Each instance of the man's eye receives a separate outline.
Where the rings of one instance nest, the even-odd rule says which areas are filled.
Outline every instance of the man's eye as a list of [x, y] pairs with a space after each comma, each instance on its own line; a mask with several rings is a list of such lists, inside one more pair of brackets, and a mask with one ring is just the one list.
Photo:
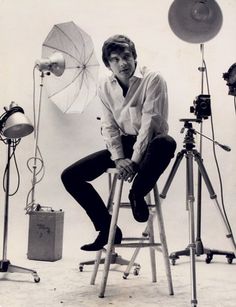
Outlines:
[[118, 62], [118, 58], [111, 58], [110, 61], [113, 62]]
[[126, 60], [128, 60], [132, 57], [130, 55], [126, 55], [124, 58]]

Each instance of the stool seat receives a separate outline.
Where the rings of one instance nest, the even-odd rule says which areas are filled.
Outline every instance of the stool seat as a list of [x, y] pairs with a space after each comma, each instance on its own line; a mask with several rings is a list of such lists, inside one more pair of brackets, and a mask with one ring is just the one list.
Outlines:
[[117, 174], [120, 172], [116, 169], [118, 168], [113, 167], [115, 168], [111, 167], [113, 168], [108, 168], [106, 171], [107, 174]]
[[[114, 240], [119, 212], [120, 208], [131, 208], [130, 203], [126, 202], [122, 202], [122, 196], [124, 180], [122, 179], [118, 180], [119, 171], [115, 168], [110, 168], [105, 171], [109, 177], [109, 189], [110, 193], [108, 198], [107, 207], [110, 212], [112, 211], [112, 216], [109, 233], [107, 247], [97, 252], [97, 254], [91, 279], [91, 284], [94, 284], [100, 263], [104, 263], [104, 267], [103, 272], [100, 289], [99, 297], [103, 299], [107, 283], [110, 266], [113, 262], [113, 258], [115, 253], [115, 248], [135, 248], [135, 250], [132, 257], [128, 263], [123, 278], [127, 278], [132, 266], [136, 265], [139, 271], [140, 265], [135, 264], [135, 260], [141, 248], [148, 247], [150, 251], [150, 257], [152, 272], [152, 281], [156, 283], [156, 268], [155, 251], [161, 252], [163, 256], [169, 291], [170, 296], [174, 294], [171, 272], [169, 257], [162, 213], [160, 199], [156, 184], [153, 189], [154, 204], [151, 201], [151, 197], [150, 192], [145, 198], [146, 201], [149, 208], [150, 215], [145, 228], [141, 236], [135, 237], [123, 237], [121, 244], [114, 244]], [[160, 242], [155, 242], [154, 237], [154, 228], [153, 223], [154, 217], [157, 217], [157, 221], [159, 233]], [[104, 261], [101, 261], [102, 251], [106, 253]]]

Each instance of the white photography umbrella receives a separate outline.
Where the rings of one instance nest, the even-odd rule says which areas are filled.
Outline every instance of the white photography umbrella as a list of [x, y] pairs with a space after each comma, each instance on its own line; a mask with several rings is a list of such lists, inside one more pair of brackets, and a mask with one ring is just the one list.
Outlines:
[[94, 46], [91, 37], [72, 21], [54, 25], [52, 29], [43, 43], [42, 52], [42, 58], [50, 58], [56, 53], [61, 53], [65, 61], [65, 69], [63, 73], [60, 77], [52, 74], [47, 78], [45, 78], [45, 86], [48, 94], [48, 98], [54, 102], [63, 113], [81, 113], [96, 94], [99, 65], [94, 50]]

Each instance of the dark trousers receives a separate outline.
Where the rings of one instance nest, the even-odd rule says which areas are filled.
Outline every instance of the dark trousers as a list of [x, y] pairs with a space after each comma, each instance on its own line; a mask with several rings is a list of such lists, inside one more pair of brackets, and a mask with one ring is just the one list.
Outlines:
[[[61, 177], [65, 188], [84, 209], [93, 223], [96, 230], [98, 231], [109, 227], [111, 217], [103, 201], [97, 192], [93, 187], [90, 182], [98, 177], [105, 172], [107, 168], [115, 167], [115, 163], [111, 159], [110, 152], [106, 149], [104, 149], [87, 156], [76, 162], [64, 170]], [[156, 136], [150, 141], [142, 160], [139, 165], [139, 170], [132, 183], [131, 189], [135, 195], [144, 196], [151, 191], [159, 177], [164, 171], [173, 157], [176, 147], [176, 143], [172, 137], [168, 136]], [[122, 141], [124, 152], [126, 158], [131, 158], [135, 141], [135, 137], [131, 136], [122, 136]]]

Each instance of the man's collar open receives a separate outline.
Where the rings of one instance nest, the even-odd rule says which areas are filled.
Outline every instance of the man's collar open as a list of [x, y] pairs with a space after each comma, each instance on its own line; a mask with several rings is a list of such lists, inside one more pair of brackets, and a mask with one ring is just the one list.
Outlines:
[[[136, 78], [140, 78], [141, 80], [144, 76], [147, 70], [147, 67], [143, 66], [145, 67], [141, 67], [137, 64], [136, 68], [134, 73], [130, 79], [131, 81], [134, 77]], [[113, 73], [110, 77], [111, 82], [117, 82], [117, 80], [114, 74]]]

